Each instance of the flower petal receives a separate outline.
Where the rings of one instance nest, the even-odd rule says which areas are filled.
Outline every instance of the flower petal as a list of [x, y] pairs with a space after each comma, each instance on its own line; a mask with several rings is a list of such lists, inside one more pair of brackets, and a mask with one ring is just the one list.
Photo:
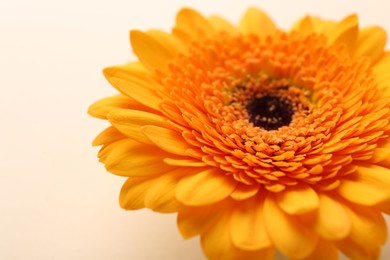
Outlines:
[[163, 41], [161, 42], [153, 37], [147, 34], [137, 30], [130, 31], [130, 39], [132, 47], [134, 52], [142, 63], [151, 71], [159, 70], [163, 72], [169, 72], [168, 65], [169, 61], [174, 57], [175, 53], [172, 53], [171, 50], [163, 45]]
[[350, 239], [346, 239], [337, 243], [338, 248], [342, 251], [344, 255], [345, 255], [351, 259], [362, 260], [366, 260], [371, 259], [369, 260], [379, 259], [380, 253], [380, 247], [376, 247], [372, 248], [373, 247], [362, 246], [354, 242]]
[[113, 110], [118, 109], [128, 108], [132, 108], [133, 106], [137, 106], [137, 102], [134, 101], [128, 97], [124, 95], [117, 95], [113, 96], [107, 97], [97, 101], [90, 106], [88, 110], [88, 114], [94, 117], [103, 119], [107, 119], [107, 114]]
[[370, 166], [359, 166], [356, 173], [350, 175], [346, 178], [342, 179], [337, 191], [341, 196], [350, 201], [361, 205], [370, 206], [376, 205], [388, 200], [390, 200], [390, 169], [376, 165]]
[[155, 40], [159, 42], [165, 47], [173, 54], [175, 55], [180, 52], [185, 52], [185, 47], [181, 41], [173, 35], [160, 30], [149, 30], [145, 33], [148, 35], [155, 39]]
[[174, 170], [166, 173], [157, 178], [156, 179], [151, 186], [147, 188], [145, 196], [145, 205], [146, 207], [158, 212], [167, 213], [174, 212], [178, 211], [179, 204], [175, 196], [175, 191], [177, 184], [181, 177], [182, 177], [183, 173], [182, 169], [177, 169], [179, 170]]
[[228, 214], [226, 214], [220, 218], [212, 225], [209, 228], [201, 237], [201, 241], [203, 249], [208, 259], [222, 259], [226, 260], [249, 259], [259, 259], [270, 260], [274, 259], [275, 250], [271, 247], [261, 250], [251, 251], [247, 251], [241, 250], [235, 247], [232, 243], [229, 236], [229, 231], [226, 227], [228, 226], [229, 222]]
[[305, 258], [299, 260], [338, 260], [339, 258], [338, 249], [331, 243], [327, 241], [323, 240], [319, 241], [318, 241], [316, 249], [315, 249], [311, 255]]
[[235, 200], [239, 201], [248, 199], [252, 197], [258, 193], [260, 185], [256, 184], [251, 185], [247, 185], [242, 183], [239, 183], [234, 191], [230, 196]]
[[252, 7], [245, 12], [245, 13], [240, 22], [240, 23], [239, 27], [241, 32], [245, 34], [256, 34], [262, 37], [275, 33], [277, 29], [274, 23], [270, 17], [265, 13], [259, 9]]
[[215, 31], [220, 32], [226, 32], [233, 35], [238, 33], [238, 32], [237, 28], [228, 21], [225, 19], [219, 16], [212, 16], [208, 19], [209, 21], [209, 22], [213, 27]]
[[265, 200], [264, 207], [264, 215], [268, 233], [271, 239], [279, 250], [288, 257], [295, 258], [303, 258], [309, 256], [314, 250], [317, 243], [318, 237], [303, 225], [299, 223], [297, 219], [293, 216], [288, 215], [278, 207], [274, 197], [272, 195], [268, 195]]
[[117, 89], [126, 95], [137, 101], [142, 104], [148, 107], [158, 111], [159, 109], [159, 103], [161, 102], [161, 98], [157, 95], [155, 91], [150, 89], [151, 88], [144, 85], [149, 83], [145, 82], [145, 84], [136, 83], [120, 78], [112, 77], [108, 79], [112, 85]]
[[281, 209], [283, 209], [286, 213], [294, 215], [302, 214], [307, 213], [314, 210], [318, 208], [319, 204], [318, 194], [311, 188], [307, 185], [300, 185], [278, 193], [276, 195], [276, 200]]
[[166, 119], [156, 114], [137, 110], [127, 109], [118, 109], [109, 113], [108, 117], [109, 122], [122, 133], [130, 138], [134, 139], [134, 140], [148, 144], [152, 144], [152, 142], [142, 133], [141, 128], [147, 125], [166, 126]]
[[214, 30], [213, 28], [206, 18], [205, 18], [199, 13], [194, 10], [187, 8], [183, 8], [178, 12], [176, 19], [176, 28], [190, 35], [192, 39], [197, 39], [201, 38], [205, 36], [214, 34]]
[[350, 234], [351, 228], [351, 224], [347, 214], [343, 206], [338, 202], [332, 198], [323, 194], [319, 194], [320, 202], [318, 211], [317, 215], [313, 224], [313, 229], [322, 237], [327, 240], [339, 240], [344, 238]]
[[346, 44], [346, 46], [350, 49], [348, 50], [353, 50], [357, 40], [359, 31], [358, 24], [358, 20], [356, 15], [350, 15], [338, 23], [335, 24], [332, 29], [327, 34], [329, 38], [328, 40], [330, 44]]
[[258, 201], [261, 199], [257, 197], [252, 199], [236, 203], [232, 208], [229, 225], [230, 231], [230, 235], [234, 246], [243, 250], [257, 250], [270, 247], [273, 245], [267, 233], [264, 221], [263, 212], [263, 201]]
[[367, 56], [371, 58], [371, 61], [375, 62], [379, 58], [383, 55], [387, 39], [387, 35], [385, 31], [381, 28], [376, 26], [364, 28], [358, 32], [359, 34], [354, 55], [356, 57]]
[[389, 51], [385, 53], [385, 54], [373, 67], [373, 73], [376, 77], [376, 79], [380, 86], [386, 88], [388, 92], [389, 91], [390, 85], [390, 74], [387, 72], [390, 71], [390, 53]]
[[205, 170], [199, 173], [185, 177], [179, 182], [176, 192], [177, 199], [181, 202], [186, 205], [193, 206], [199, 206], [208, 205], [222, 200], [229, 196], [234, 190], [237, 184], [231, 177], [226, 175], [218, 169], [213, 168], [211, 169]]
[[126, 136], [122, 135], [118, 130], [111, 126], [107, 128], [103, 131], [97, 136], [95, 138], [92, 143], [93, 146], [97, 146], [111, 143], [126, 138]]
[[345, 207], [346, 211], [351, 222], [352, 227], [350, 235], [350, 239], [358, 244], [369, 247], [378, 247], [382, 245], [386, 242], [387, 236], [387, 232], [386, 223], [381, 213], [374, 209], [357, 207], [351, 205]]
[[162, 127], [151, 125], [142, 127], [142, 133], [146, 135], [147, 138], [154, 144], [163, 150], [173, 154], [180, 155], [184, 155], [186, 151], [190, 147], [184, 139], [181, 134], [175, 131]]
[[161, 174], [170, 170], [172, 167], [164, 163], [163, 160], [167, 155], [166, 153], [155, 147], [133, 141], [134, 140], [126, 140], [126, 142], [121, 143], [114, 147], [110, 152], [106, 159], [105, 164], [107, 170], [115, 174], [123, 176], [145, 176]]
[[185, 206], [187, 207], [181, 207], [178, 212], [177, 221], [178, 227], [181, 234], [185, 239], [189, 238], [202, 233], [212, 224], [224, 214], [227, 209], [227, 206], [231, 204], [225, 201], [220, 202], [215, 204], [205, 206], [197, 207]]
[[245, 34], [255, 34], [263, 38], [276, 32], [278, 30], [277, 29], [274, 23], [270, 17], [264, 12], [259, 9], [253, 7], [248, 9], [242, 18], [240, 22], [239, 27], [240, 31]]
[[145, 207], [144, 198], [145, 200], [145, 192], [155, 180], [154, 178], [144, 177], [135, 177], [131, 178], [128, 178], [122, 188], [120, 194], [119, 201], [122, 208], [129, 210], [133, 210], [140, 209]]

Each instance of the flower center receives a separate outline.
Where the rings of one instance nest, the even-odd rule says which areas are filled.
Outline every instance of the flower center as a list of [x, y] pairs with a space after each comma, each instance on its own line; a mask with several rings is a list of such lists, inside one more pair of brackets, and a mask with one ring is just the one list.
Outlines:
[[289, 125], [291, 123], [294, 113], [293, 107], [288, 100], [282, 98], [278, 96], [272, 95], [266, 95], [259, 98], [254, 98], [247, 103], [246, 109], [249, 115], [249, 121], [255, 125], [266, 130], [276, 130], [281, 127]]

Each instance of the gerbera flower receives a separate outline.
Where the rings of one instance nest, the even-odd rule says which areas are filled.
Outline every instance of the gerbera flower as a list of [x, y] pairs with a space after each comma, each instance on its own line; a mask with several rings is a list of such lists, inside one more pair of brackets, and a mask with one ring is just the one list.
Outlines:
[[89, 112], [92, 116], [108, 120], [111, 125], [94, 140], [93, 145], [103, 145], [98, 155], [109, 171], [118, 175], [128, 177], [120, 193], [120, 206], [129, 210], [148, 208], [158, 212], [178, 212], [178, 228], [185, 239], [199, 234], [205, 255], [210, 259], [272, 259], [276, 250], [293, 259], [337, 259], [339, 250], [352, 259], [377, 259], [387, 236], [386, 225], [382, 213], [390, 211], [390, 123], [390, 53], [385, 51], [386, 33], [379, 27], [359, 28], [357, 16], [351, 15], [338, 22], [326, 21], [313, 17], [304, 17], [289, 31], [280, 30], [264, 12], [250, 7], [237, 27], [217, 16], [206, 18], [193, 10], [184, 9], [179, 12], [171, 33], [155, 30], [144, 32], [131, 30], [130, 41], [138, 61], [105, 69], [103, 74], [121, 94], [100, 100], [90, 107]]

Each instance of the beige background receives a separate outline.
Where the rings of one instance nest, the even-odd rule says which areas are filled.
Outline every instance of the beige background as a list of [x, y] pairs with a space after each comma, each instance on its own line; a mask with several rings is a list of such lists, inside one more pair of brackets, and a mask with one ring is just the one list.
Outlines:
[[[307, 13], [316, 14], [323, 17], [339, 19], [353, 12], [357, 12], [363, 25], [380, 24], [390, 33], [390, 2], [386, 0], [326, 0], [254, 1], [244, 0], [184, 1], [120, 0], [102, 1], [64, 1], [34, 0], [14, 1], [0, 0], [0, 117], [1, 121], [0, 170], [0, 259], [98, 259], [203, 259], [197, 238], [187, 241], [182, 240], [176, 228], [175, 216], [155, 214], [147, 210], [128, 212], [120, 209], [117, 202], [118, 194], [124, 179], [107, 173], [96, 158], [97, 148], [92, 148], [90, 144], [95, 135], [106, 126], [105, 122], [86, 116], [87, 107], [94, 101], [115, 92], [104, 79], [101, 73], [102, 68], [133, 59], [128, 42], [128, 29], [162, 28], [168, 30], [174, 21], [174, 15], [181, 6], [194, 7], [206, 15], [218, 13], [236, 22], [249, 4], [262, 7], [273, 17], [279, 26], [287, 28], [297, 19]], [[384, 248], [382, 259], [390, 259], [390, 241]]]

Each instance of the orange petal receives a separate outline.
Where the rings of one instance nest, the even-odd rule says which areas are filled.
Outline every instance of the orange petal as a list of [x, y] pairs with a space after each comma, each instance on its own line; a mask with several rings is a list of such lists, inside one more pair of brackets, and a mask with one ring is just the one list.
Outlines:
[[161, 98], [157, 95], [155, 91], [146, 86], [149, 83], [143, 82], [146, 84], [139, 84], [119, 78], [115, 77], [111, 77], [109, 80], [112, 85], [121, 92], [142, 104], [148, 107], [158, 111], [159, 109], [159, 103], [161, 102]]
[[339, 259], [339, 255], [337, 247], [334, 246], [333, 243], [323, 240], [319, 240], [316, 248], [311, 255], [305, 258], [298, 260], [337, 260]]
[[108, 119], [111, 123], [116, 128], [122, 133], [130, 138], [134, 139], [134, 140], [148, 144], [153, 144], [145, 135], [140, 129], [146, 125], [153, 125], [164, 126], [167, 124], [166, 119], [156, 114], [137, 110], [125, 109], [117, 109], [108, 114]]
[[276, 200], [281, 209], [283, 209], [286, 213], [294, 215], [304, 214], [317, 209], [319, 205], [319, 201], [317, 193], [311, 188], [307, 185], [300, 185], [283, 191], [276, 194]]
[[313, 19], [309, 16], [307, 16], [302, 19], [296, 22], [293, 27], [293, 30], [295, 30], [306, 33], [312, 33], [314, 30], [314, 26], [312, 20]]
[[172, 54], [177, 55], [178, 52], [182, 52], [182, 53], [186, 51], [185, 47], [181, 41], [173, 35], [160, 30], [150, 30], [145, 33], [150, 36], [160, 43], [169, 50]]
[[232, 243], [229, 236], [229, 231], [227, 227], [229, 223], [228, 213], [220, 218], [212, 225], [209, 228], [201, 237], [202, 247], [206, 256], [210, 259], [238, 260], [241, 259], [259, 259], [270, 260], [274, 259], [275, 250], [271, 247], [261, 250], [251, 251], [241, 250], [235, 247]]
[[256, 184], [252, 185], [248, 185], [241, 183], [239, 183], [234, 191], [230, 196], [235, 200], [239, 201], [248, 199], [252, 197], [258, 193], [260, 185]]
[[376, 165], [370, 166], [359, 166], [357, 172], [348, 176], [347, 178], [341, 180], [341, 183], [337, 190], [337, 191], [341, 196], [350, 201], [361, 205], [372, 206], [381, 203], [390, 199], [390, 169]]
[[231, 177], [226, 175], [218, 169], [212, 168], [196, 174], [185, 177], [179, 182], [176, 192], [177, 199], [181, 202], [186, 205], [193, 206], [198, 206], [209, 205], [215, 203], [224, 199], [230, 195], [234, 190], [237, 184]]
[[185, 239], [192, 237], [201, 233], [224, 214], [227, 209], [228, 202], [223, 201], [219, 203], [206, 206], [196, 207], [190, 207], [188, 206], [179, 208], [177, 219], [178, 227], [181, 234]]
[[344, 208], [340, 203], [328, 196], [323, 194], [319, 194], [320, 202], [318, 211], [317, 216], [313, 224], [313, 228], [319, 235], [325, 239], [330, 240], [339, 240], [344, 238], [350, 234], [351, 228], [351, 224], [347, 214]]
[[148, 189], [155, 180], [154, 178], [142, 177], [133, 177], [127, 179], [121, 190], [119, 200], [121, 207], [128, 210], [133, 210], [140, 209], [145, 207], [144, 198], [145, 200], [145, 194]]
[[157, 178], [153, 183], [147, 190], [145, 196], [145, 206], [155, 211], [165, 213], [175, 212], [179, 209], [179, 204], [175, 196], [175, 192], [176, 186], [178, 182], [183, 174], [181, 168], [164, 174]]
[[236, 203], [232, 208], [229, 225], [230, 231], [230, 235], [234, 246], [243, 250], [257, 250], [270, 247], [273, 245], [267, 233], [264, 221], [263, 212], [263, 202], [258, 200], [261, 199], [257, 197], [252, 199]]
[[337, 245], [341, 252], [345, 255], [351, 259], [358, 260], [375, 260], [380, 258], [380, 247], [369, 247], [360, 245], [354, 242], [349, 239], [345, 239], [337, 243]]
[[374, 62], [383, 55], [387, 39], [387, 35], [385, 31], [381, 28], [376, 26], [368, 27], [360, 30], [354, 54], [355, 57], [368, 56]]
[[303, 258], [309, 256], [314, 250], [317, 243], [318, 237], [303, 225], [299, 223], [297, 219], [293, 216], [289, 216], [282, 210], [278, 206], [273, 195], [268, 195], [265, 200], [264, 207], [264, 213], [265, 221], [268, 233], [275, 246], [285, 255], [292, 258]]
[[209, 22], [213, 27], [215, 31], [220, 32], [225, 32], [233, 35], [238, 33], [238, 31], [236, 27], [234, 26], [228, 21], [221, 17], [217, 16], [211, 16], [208, 20]]
[[189, 144], [185, 141], [181, 134], [175, 131], [162, 127], [151, 125], [147, 125], [149, 126], [142, 127], [142, 133], [146, 135], [147, 138], [154, 144], [163, 150], [173, 154], [180, 155], [184, 155], [187, 149], [190, 148]]
[[95, 146], [112, 143], [113, 142], [126, 138], [126, 136], [125, 136], [118, 131], [118, 130], [111, 126], [107, 128], [103, 131], [97, 136], [95, 138], [93, 141], [92, 145]]
[[268, 15], [264, 12], [259, 9], [253, 7], [248, 9], [242, 18], [240, 22], [239, 27], [240, 31], [245, 34], [255, 34], [263, 38], [276, 32], [278, 30], [277, 29], [274, 23]]
[[373, 67], [373, 73], [376, 77], [377, 82], [378, 82], [380, 87], [384, 87], [388, 91], [389, 91], [390, 85], [390, 74], [387, 72], [390, 71], [390, 53], [388, 50], [384, 55]]
[[176, 28], [188, 34], [193, 39], [197, 39], [201, 38], [205, 36], [214, 34], [214, 30], [209, 21], [205, 18], [199, 13], [194, 10], [188, 8], [184, 8], [179, 11], [176, 18]]
[[378, 247], [382, 245], [386, 242], [387, 236], [387, 229], [385, 220], [380, 212], [372, 208], [363, 208], [358, 206], [354, 207], [352, 205], [345, 208], [351, 223], [352, 227], [350, 235], [350, 239], [360, 245], [370, 247]]
[[151, 71], [159, 70], [166, 73], [169, 71], [168, 66], [169, 61], [174, 57], [175, 53], [172, 53], [170, 49], [164, 46], [164, 42], [149, 35], [140, 31], [134, 30], [130, 32], [130, 39], [132, 47], [134, 52], [142, 63]]
[[166, 153], [160, 150], [153, 146], [149, 146], [145, 144], [132, 141], [133, 140], [126, 140], [126, 142], [121, 143], [113, 148], [106, 159], [105, 164], [107, 170], [115, 174], [123, 176], [145, 176], [161, 174], [173, 168], [162, 161], [167, 155]]
[[353, 50], [357, 40], [359, 31], [358, 24], [358, 20], [356, 15], [350, 15], [338, 23], [335, 24], [332, 29], [327, 34], [329, 38], [329, 43], [334, 44], [344, 44], [350, 49], [348, 50]]
[[103, 119], [107, 119], [107, 114], [113, 110], [118, 109], [128, 108], [132, 108], [135, 104], [136, 106], [138, 104], [128, 97], [124, 95], [117, 95], [113, 96], [107, 97], [97, 101], [90, 106], [88, 110], [88, 114], [94, 117]]

